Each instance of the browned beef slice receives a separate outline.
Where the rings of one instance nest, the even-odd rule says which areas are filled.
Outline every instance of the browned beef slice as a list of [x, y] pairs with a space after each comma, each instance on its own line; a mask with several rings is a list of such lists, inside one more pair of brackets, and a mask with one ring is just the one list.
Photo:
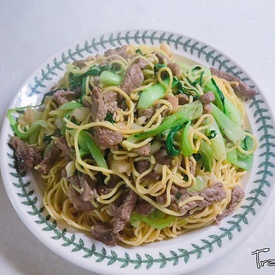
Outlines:
[[150, 119], [155, 113], [155, 109], [152, 105], [150, 108], [144, 109], [138, 111], [138, 115], [139, 117], [144, 116], [147, 118], [145, 119]]
[[209, 205], [213, 204], [214, 202], [218, 202], [226, 198], [226, 193], [224, 189], [223, 188], [223, 184], [219, 182], [210, 187], [206, 188], [199, 192], [197, 192], [189, 193], [189, 197], [191, 195], [196, 195], [200, 196], [204, 198], [204, 200], [194, 201], [192, 201], [186, 204], [179, 208], [180, 212], [184, 215], [188, 215], [189, 211], [195, 208], [196, 207], [202, 208]]
[[[117, 108], [117, 93], [110, 91], [111, 92], [102, 93], [98, 87], [94, 87], [92, 92], [92, 96], [91, 115], [93, 121], [104, 121], [108, 112], [114, 113]], [[120, 132], [116, 132], [107, 128], [103, 127], [95, 127], [93, 135], [96, 143], [99, 147], [103, 149], [113, 147], [117, 145], [122, 142], [123, 138]]]
[[60, 91], [56, 91], [53, 95], [53, 97], [54, 101], [60, 105], [61, 105], [70, 101], [74, 100], [76, 97], [76, 93], [72, 91], [58, 90]]
[[137, 201], [135, 208], [135, 211], [140, 214], [144, 215], [148, 215], [152, 212], [154, 211], [155, 207], [148, 202], [144, 200], [141, 200]]
[[86, 59], [84, 60], [75, 60], [73, 63], [73, 65], [77, 67], [82, 68], [86, 66], [86, 62], [89, 60]]
[[136, 64], [142, 69], [143, 69], [150, 64], [149, 63], [147, 60], [146, 60], [142, 58], [138, 58], [137, 60], [136, 58], [135, 64]]
[[105, 52], [104, 55], [105, 56], [107, 57], [113, 55], [119, 55], [126, 59], [128, 59], [130, 56], [127, 51], [127, 45], [123, 45], [125, 46], [114, 48], [116, 49], [110, 49]]
[[97, 186], [97, 193], [100, 195], [106, 195], [110, 193], [113, 189], [113, 187], [109, 187], [109, 186], [104, 184], [100, 184], [98, 185]]
[[172, 157], [168, 154], [167, 150], [163, 148], [159, 149], [154, 155], [155, 159], [156, 159], [157, 163], [164, 165], [170, 166], [172, 161]]
[[223, 214], [218, 215], [216, 221], [218, 223], [223, 219], [229, 215], [233, 213], [234, 210], [237, 206], [242, 200], [244, 198], [245, 194], [244, 190], [241, 187], [237, 186], [233, 188], [231, 195], [231, 199], [229, 203], [225, 209], [222, 213]]
[[[173, 205], [175, 201], [179, 201], [183, 200], [189, 196], [187, 192], [187, 189], [189, 188], [183, 188], [177, 187], [173, 185], [172, 186], [170, 191], [171, 203]], [[160, 204], [165, 204], [167, 200], [167, 196], [166, 192], [165, 192], [160, 195], [156, 197], [157, 202]]]
[[73, 149], [68, 146], [65, 136], [62, 136], [56, 140], [55, 141], [56, 146], [61, 150], [61, 156], [66, 158], [69, 161], [75, 158], [74, 155], [74, 153]]
[[212, 74], [218, 76], [216, 77], [222, 78], [228, 81], [237, 82], [240, 84], [238, 85], [232, 85], [232, 87], [235, 93], [244, 100], [253, 98], [256, 94], [256, 91], [252, 89], [238, 78], [228, 73], [221, 71], [218, 70], [214, 68], [210, 68]]
[[170, 62], [167, 64], [168, 66], [171, 70], [173, 75], [176, 75], [174, 76], [180, 77], [182, 72], [180, 67], [179, 64], [171, 62]]
[[189, 103], [189, 99], [187, 95], [185, 94], [178, 94], [177, 96], [179, 101], [179, 105], [184, 105]]
[[98, 179], [97, 184], [97, 191], [99, 195], [106, 195], [110, 193], [113, 189], [122, 179], [118, 176], [114, 174], [112, 174], [111, 173], [110, 178], [107, 184], [104, 183], [103, 179]]
[[215, 96], [213, 92], [209, 91], [211, 92], [208, 92], [202, 95], [199, 99], [202, 103], [203, 105], [203, 109], [204, 113], [208, 114], [212, 113], [212, 109], [211, 102], [213, 102], [215, 100]]
[[64, 171], [63, 169], [62, 176], [66, 177], [66, 178], [70, 183], [71, 184], [79, 188], [80, 189], [82, 189], [82, 193], [80, 194], [80, 198], [84, 201], [90, 201], [90, 200], [95, 198], [98, 196], [96, 187], [97, 181], [92, 179], [89, 175], [85, 174], [83, 174], [80, 176], [79, 176], [76, 174], [72, 175], [74, 176], [67, 177], [65, 169]]
[[113, 114], [117, 109], [117, 93], [111, 91], [103, 93], [102, 92], [98, 87], [94, 87], [91, 95], [92, 99], [91, 112], [92, 120], [96, 122], [97, 121], [104, 121], [108, 112], [112, 113]]
[[200, 195], [198, 196], [204, 197], [204, 200], [211, 204], [214, 202], [217, 202], [223, 200], [225, 197], [226, 199], [226, 193], [224, 189], [223, 188], [223, 184], [220, 182], [218, 182], [210, 187], [206, 188], [196, 194]]
[[141, 156], [146, 157], [150, 156], [151, 144], [152, 143], [147, 143], [147, 144], [139, 148], [133, 149], [133, 151], [138, 153]]
[[178, 78], [181, 74], [181, 69], [179, 65], [179, 64], [171, 62], [171, 60], [167, 57], [164, 55], [160, 53], [156, 53], [157, 58], [158, 56], [159, 62], [159, 63], [163, 64], [166, 63], [167, 65], [171, 70], [173, 75], [177, 76]]
[[46, 156], [45, 156], [40, 164], [39, 172], [42, 174], [48, 174], [50, 170], [53, 166], [55, 162], [61, 154], [61, 149], [57, 146], [55, 142], [54, 142], [51, 147], [49, 151], [47, 152]]
[[102, 223], [94, 225], [91, 229], [91, 232], [93, 236], [94, 237], [98, 240], [102, 242], [107, 245], [115, 246], [117, 242], [116, 241], [116, 235], [113, 231], [112, 225], [111, 225], [108, 223]]
[[139, 65], [137, 64], [133, 64], [129, 66], [126, 71], [121, 85], [121, 89], [125, 91], [129, 96], [133, 90], [141, 86], [143, 81], [144, 81], [144, 76], [142, 71]]
[[140, 160], [135, 163], [135, 167], [138, 173], [141, 174], [143, 173], [150, 168], [150, 162], [147, 160]]
[[[206, 188], [201, 191], [197, 192], [189, 192], [187, 188], [179, 188], [172, 185], [171, 192], [171, 201], [170, 208], [176, 211], [180, 211], [183, 217], [186, 217], [190, 215], [190, 211], [195, 208], [202, 208], [222, 200], [226, 198], [226, 193], [223, 187], [223, 183], [218, 182], [210, 187]], [[195, 201], [191, 201], [181, 207], [178, 206], [178, 203], [183, 201], [188, 198], [196, 195], [200, 196], [204, 198], [203, 200]], [[163, 204], [167, 201], [166, 193], [165, 193], [157, 197], [157, 202]]]
[[96, 186], [96, 181], [94, 180], [89, 176], [85, 174], [83, 174], [80, 178], [80, 187], [83, 188], [83, 192], [81, 196], [82, 200], [85, 201], [90, 201], [90, 200], [95, 198], [98, 196]]
[[204, 104], [203, 107], [203, 113], [207, 114], [211, 114], [213, 110], [212, 106], [210, 105], [212, 104]]
[[122, 202], [116, 202], [112, 203], [109, 207], [110, 215], [114, 216], [113, 223], [113, 230], [115, 234], [119, 233], [130, 219], [130, 216], [135, 206], [137, 199], [137, 195], [133, 190], [129, 190], [125, 192], [123, 197]]
[[200, 99], [201, 103], [206, 104], [208, 104], [214, 101], [215, 101], [215, 96], [213, 92], [208, 92], [206, 93], [201, 96], [200, 95], [199, 101]]
[[18, 137], [16, 136], [12, 136], [9, 142], [14, 149], [16, 158], [17, 158], [19, 169], [24, 169], [29, 170], [40, 163], [42, 159], [41, 154], [37, 146], [35, 145], [30, 145], [26, 142], [22, 140]]
[[91, 202], [87, 201], [83, 201], [81, 197], [81, 194], [76, 191], [73, 187], [71, 183], [68, 188], [68, 197], [71, 202], [76, 210], [87, 211], [95, 209], [94, 205]]
[[179, 104], [179, 100], [178, 97], [177, 97], [173, 95], [168, 95], [163, 99], [165, 99], [170, 102], [174, 110], [175, 110], [177, 109]]
[[104, 149], [114, 147], [123, 141], [123, 138], [121, 133], [120, 132], [116, 132], [107, 128], [106, 128], [99, 126], [100, 127], [95, 127], [94, 130], [93, 135], [96, 143], [100, 148]]

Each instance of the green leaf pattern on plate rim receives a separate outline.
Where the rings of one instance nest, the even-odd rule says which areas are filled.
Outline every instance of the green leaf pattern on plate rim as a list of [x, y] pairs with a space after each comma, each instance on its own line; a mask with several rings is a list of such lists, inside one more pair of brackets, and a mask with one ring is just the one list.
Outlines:
[[[43, 231], [48, 231], [52, 233], [52, 239], [62, 241], [61, 245], [68, 248], [73, 253], [81, 253], [82, 258], [93, 258], [95, 262], [103, 263], [110, 267], [116, 263], [121, 268], [131, 267], [135, 269], [145, 268], [150, 270], [153, 266], [159, 269], [167, 268], [181, 264], [186, 264], [194, 257], [198, 259], [211, 252], [222, 247], [225, 240], [231, 240], [249, 224], [257, 212], [257, 207], [261, 207], [271, 187], [271, 181], [274, 175], [275, 141], [274, 129], [271, 117], [262, 96], [258, 95], [250, 101], [249, 109], [253, 112], [259, 138], [259, 156], [260, 160], [253, 184], [254, 188], [246, 196], [245, 201], [240, 210], [227, 221], [227, 226], [219, 227], [219, 235], [210, 235], [206, 238], [198, 240], [189, 247], [184, 248], [184, 243], [176, 250], [171, 250], [163, 252], [159, 252], [157, 256], [144, 253], [136, 253], [131, 255], [126, 252], [124, 254], [115, 252], [115, 250], [105, 246], [99, 248], [93, 243], [89, 248], [82, 239], [77, 237], [75, 233], [69, 233], [65, 227], [59, 226], [56, 221], [52, 220], [44, 208], [38, 206], [38, 199], [29, 181], [25, 182], [26, 173], [17, 170], [15, 160], [10, 151], [7, 155], [10, 160], [8, 165], [13, 171], [9, 173], [14, 179], [13, 185], [22, 204], [28, 207], [28, 214], [35, 217], [35, 223], [39, 225]], [[89, 54], [93, 54], [126, 44], [148, 44], [157, 45], [164, 42], [176, 49], [180, 49], [193, 57], [197, 58], [218, 69], [226, 71], [236, 76], [253, 88], [253, 84], [240, 68], [227, 57], [211, 47], [190, 38], [166, 32], [142, 30], [134, 30], [105, 35], [85, 41], [83, 45], [77, 44], [74, 49], [69, 49], [61, 54], [60, 58], [55, 58], [41, 70], [41, 76], [34, 76], [29, 86], [28, 97], [41, 94], [40, 89], [47, 88], [47, 82], [53, 80], [58, 71], [63, 71], [66, 65]]]

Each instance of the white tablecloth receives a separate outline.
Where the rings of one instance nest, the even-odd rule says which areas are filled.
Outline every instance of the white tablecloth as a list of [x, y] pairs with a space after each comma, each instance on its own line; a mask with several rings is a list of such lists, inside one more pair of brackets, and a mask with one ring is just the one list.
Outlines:
[[[0, 0], [0, 119], [1, 125], [9, 104], [24, 81], [39, 64], [51, 55], [68, 44], [84, 38], [88, 38], [113, 31], [129, 29], [154, 29], [170, 31], [187, 35], [203, 41], [219, 49], [235, 60], [246, 70], [259, 86], [267, 99], [274, 106], [275, 100], [275, 2], [271, 0], [245, 0], [241, 1], [231, 0], [161, 1], [150, 0], [122, 1], [101, 0], [87, 1], [58, 1], [50, 0], [46, 1], [30, 0]], [[0, 178], [0, 274], [93, 274], [71, 264], [54, 254], [34, 237], [25, 227], [13, 209]], [[275, 258], [275, 221], [274, 217], [275, 203], [273, 203], [269, 211], [252, 235], [230, 253], [215, 262], [192, 274], [204, 275], [221, 274], [275, 274], [275, 267], [267, 266], [257, 270], [255, 259], [250, 253], [257, 249], [269, 247], [270, 251], [264, 255], [265, 259]]]

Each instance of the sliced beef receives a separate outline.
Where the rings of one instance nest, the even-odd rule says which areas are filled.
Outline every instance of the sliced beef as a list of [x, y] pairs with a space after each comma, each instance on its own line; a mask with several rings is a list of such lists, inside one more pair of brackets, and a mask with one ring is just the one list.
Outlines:
[[210, 105], [212, 104], [204, 104], [203, 107], [203, 113], [207, 114], [211, 114], [213, 110], [212, 106]]
[[69, 163], [74, 157], [74, 153], [73, 150], [69, 147], [64, 136], [62, 136], [56, 140], [50, 145], [48, 146], [50, 147], [40, 164], [39, 172], [43, 174], [48, 174], [50, 170], [53, 166], [58, 157], [65, 157]]
[[137, 58], [139, 59], [136, 59], [134, 63], [138, 65], [141, 69], [144, 69], [147, 65], [148, 67], [149, 63], [148, 60], [141, 58]]
[[223, 184], [220, 182], [218, 182], [210, 187], [206, 188], [199, 192], [197, 192], [197, 195], [204, 197], [204, 200], [211, 204], [214, 202], [217, 202], [222, 200], [226, 198], [226, 193], [224, 189], [223, 188]]
[[137, 202], [135, 206], [135, 211], [139, 214], [144, 215], [148, 215], [154, 211], [155, 207], [148, 202], [144, 200], [141, 200], [137, 201]]
[[173, 108], [173, 110], [177, 110], [179, 104], [179, 100], [178, 97], [177, 97], [173, 95], [168, 95], [163, 99], [165, 99], [170, 102]]
[[15, 151], [15, 155], [18, 162], [18, 166], [20, 170], [21, 169], [29, 170], [40, 163], [42, 159], [41, 154], [38, 147], [35, 145], [30, 145], [26, 142], [22, 140], [18, 137], [16, 136], [12, 136], [9, 142]]
[[204, 113], [208, 114], [212, 113], [212, 109], [211, 102], [215, 101], [215, 97], [214, 93], [210, 91], [206, 93], [201, 96], [200, 97], [199, 99], [203, 105], [203, 109]]
[[95, 181], [87, 175], [85, 174], [83, 174], [80, 178], [80, 186], [83, 191], [81, 195], [81, 199], [84, 201], [89, 201], [96, 198], [98, 196], [96, 186], [96, 181]]
[[115, 187], [122, 179], [118, 176], [114, 174], [112, 174], [111, 173], [110, 178], [108, 182], [108, 186], [111, 187]]
[[199, 101], [200, 99], [201, 103], [205, 105], [206, 104], [208, 104], [214, 101], [215, 101], [215, 96], [213, 92], [208, 92], [206, 93], [201, 96], [200, 95]]
[[42, 161], [39, 165], [40, 167], [38, 171], [42, 174], [48, 174], [50, 170], [53, 166], [56, 161], [61, 154], [61, 150], [60, 149], [56, 144], [54, 141], [50, 146], [50, 148], [44, 157]]
[[117, 202], [117, 201], [109, 205], [109, 210], [110, 214], [114, 217], [112, 223], [113, 221], [113, 232], [116, 234], [123, 230], [123, 229], [128, 221], [130, 220], [130, 216], [135, 206], [137, 199], [137, 195], [134, 191], [130, 190], [127, 190], [124, 194], [124, 195], [121, 201]]
[[121, 85], [121, 89], [123, 90], [129, 95], [131, 94], [133, 90], [141, 86], [143, 81], [144, 81], [144, 76], [139, 64], [133, 64], [129, 66], [126, 71]]
[[117, 93], [111, 91], [103, 93], [98, 87], [94, 87], [92, 93], [91, 98], [92, 96], [92, 102], [90, 107], [91, 109], [91, 113], [92, 119], [94, 122], [99, 121], [104, 121], [109, 111], [112, 114], [118, 109], [117, 104]]
[[87, 60], [75, 60], [73, 63], [73, 65], [80, 68], [80, 69], [86, 66], [86, 64]]
[[233, 213], [234, 210], [237, 206], [242, 200], [244, 198], [245, 194], [244, 190], [241, 187], [237, 186], [233, 188], [231, 195], [231, 199], [229, 203], [225, 209], [222, 213], [223, 214], [218, 215], [216, 221], [218, 223], [223, 219], [229, 215]]
[[68, 161], [69, 161], [75, 158], [73, 149], [68, 146], [65, 136], [62, 136], [56, 140], [55, 141], [56, 146], [61, 150], [61, 156], [64, 156], [67, 160]]
[[107, 50], [104, 54], [105, 57], [108, 57], [112, 55], [119, 55], [124, 58], [127, 59], [130, 57], [129, 53], [127, 51], [128, 46], [127, 45], [123, 45], [125, 46], [114, 48], [116, 49], [111, 49]]
[[110, 193], [113, 189], [122, 179], [118, 176], [114, 174], [111, 174], [109, 179], [107, 183], [104, 182], [105, 178], [101, 173], [99, 173], [96, 175], [97, 181], [96, 187], [98, 195], [106, 195]]
[[147, 160], [140, 160], [136, 162], [135, 163], [135, 167], [138, 173], [141, 174], [143, 173], [150, 168], [150, 162]]
[[75, 99], [76, 99], [77, 95], [77, 93], [72, 91], [58, 90], [53, 95], [53, 99], [58, 105], [62, 105], [66, 103]]
[[164, 165], [170, 166], [172, 162], [172, 158], [173, 159], [171, 155], [170, 156], [166, 149], [162, 148], [158, 150], [154, 155], [155, 159], [156, 159], [157, 163]]
[[68, 188], [68, 197], [70, 201], [73, 205], [76, 210], [85, 211], [87, 211], [95, 209], [94, 205], [91, 202], [87, 201], [83, 201], [81, 197], [81, 194], [75, 190], [72, 184], [70, 184]]
[[107, 223], [101, 223], [93, 226], [92, 225], [91, 232], [93, 236], [93, 237], [107, 245], [115, 246], [117, 243], [116, 239], [116, 235], [113, 231], [113, 228], [111, 224]]
[[107, 128], [103, 127], [99, 126], [101, 127], [95, 127], [94, 130], [93, 134], [96, 144], [102, 149], [110, 148], [114, 147], [123, 141], [123, 138], [121, 133], [120, 132], [116, 132]]
[[139, 154], [140, 156], [145, 157], [151, 156], [150, 155], [151, 147], [151, 143], [147, 143], [147, 144], [139, 148], [133, 149], [133, 152], [135, 152]]
[[[176, 201], [180, 201], [185, 199], [185, 198], [189, 197], [187, 189], [189, 188], [183, 188], [177, 187], [173, 185], [172, 185], [170, 193], [171, 200], [171, 204], [173, 208], [173, 204], [177, 205]], [[160, 195], [156, 197], [157, 202], [160, 204], [165, 204], [167, 200], [167, 196], [166, 192], [165, 192]]]
[[106, 195], [110, 193], [113, 189], [114, 188], [104, 184], [99, 184], [98, 186], [97, 184], [97, 193], [100, 195]]
[[153, 170], [143, 177], [142, 180], [159, 180], [161, 177], [162, 176], [160, 172], [159, 172], [154, 169]]
[[184, 105], [189, 103], [189, 99], [187, 95], [185, 94], [178, 94], [177, 96], [179, 105]]
[[64, 177], [68, 180], [71, 185], [73, 185], [82, 190], [82, 194], [81, 192], [80, 197], [84, 202], [89, 201], [96, 198], [98, 196], [97, 192], [96, 183], [97, 185], [97, 180], [93, 180], [91, 177], [86, 174], [79, 175], [75, 174], [73, 176], [67, 177], [66, 172], [67, 171], [63, 170], [62, 175]]
[[152, 106], [146, 109], [143, 109], [138, 111], [138, 116], [140, 117], [145, 116], [147, 120], [151, 119], [151, 118], [155, 113], [155, 108]]
[[[98, 87], [94, 87], [92, 92], [92, 96], [91, 115], [93, 121], [104, 121], [106, 117], [108, 112], [112, 113], [112, 114], [116, 111], [117, 107], [117, 93], [110, 91], [111, 92], [102, 93]], [[123, 138], [120, 132], [116, 132], [107, 128], [99, 126], [101, 127], [95, 127], [93, 134], [96, 143], [101, 149], [110, 148], [115, 146], [122, 142]]]
[[94, 57], [92, 56], [88, 56], [86, 59], [82, 60], [75, 60], [73, 63], [73, 65], [80, 68], [80, 69], [86, 66], [86, 63], [92, 60], [94, 60]]
[[156, 55], [158, 57], [160, 65], [161, 64], [162, 64], [166, 63], [169, 69], [170, 68], [171, 70], [173, 75], [178, 76], [176, 77], [180, 77], [181, 73], [182, 72], [180, 67], [179, 64], [171, 62], [171, 60], [163, 54], [157, 52]]
[[238, 85], [232, 85], [232, 87], [234, 91], [236, 94], [237, 95], [244, 100], [250, 99], [254, 97], [256, 95], [256, 91], [252, 89], [238, 78], [228, 73], [221, 71], [218, 70], [214, 68], [210, 68], [212, 74], [218, 76], [216, 77], [222, 78], [228, 81], [233, 82], [237, 82], [240, 84]]
[[[187, 194], [191, 196], [197, 195], [202, 197], [205, 199], [196, 201], [192, 201], [184, 205], [178, 209], [182, 214], [184, 216], [189, 215], [190, 210], [191, 210], [197, 207], [202, 208], [210, 205], [214, 203], [214, 202], [218, 202], [226, 198], [226, 193], [224, 189], [223, 188], [223, 184], [219, 182], [210, 187], [206, 188], [199, 192], [195, 192]], [[187, 198], [186, 196], [184, 199]]]

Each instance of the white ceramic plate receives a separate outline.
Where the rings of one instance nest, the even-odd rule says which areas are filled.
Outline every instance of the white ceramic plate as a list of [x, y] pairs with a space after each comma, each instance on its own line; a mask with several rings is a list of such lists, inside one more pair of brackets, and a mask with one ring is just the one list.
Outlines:
[[274, 123], [266, 101], [255, 84], [247, 75], [241, 67], [230, 58], [216, 49], [200, 41], [181, 35], [162, 31], [142, 30], [132, 30], [108, 34], [82, 41], [60, 51], [36, 69], [23, 85], [11, 104], [10, 108], [35, 104], [40, 101], [44, 93], [48, 92], [51, 88], [63, 74], [66, 64], [78, 59], [83, 59], [90, 55], [94, 55], [125, 44], [140, 44], [157, 45], [163, 42], [168, 43], [176, 54], [184, 56], [202, 64], [226, 71], [238, 77], [257, 91], [256, 97], [246, 103], [248, 117], [252, 131], [257, 137], [259, 141], [259, 148], [256, 152], [252, 169], [243, 181], [246, 193], [246, 197], [241, 208], [232, 215], [223, 220], [219, 226], [215, 225], [180, 236], [175, 239], [150, 244], [135, 248], [109, 247], [93, 239], [89, 235], [76, 231], [63, 223], [52, 220], [43, 206], [42, 197], [43, 187], [38, 177], [30, 173], [23, 173], [15, 170], [13, 152], [7, 144], [9, 137], [12, 133], [7, 118], [4, 122], [2, 130], [1, 151], [1, 170], [6, 189], [12, 203], [19, 216], [32, 233], [52, 251], [71, 262], [84, 268], [101, 274], [165, 274], [169, 273], [181, 274], [193, 271], [217, 259], [239, 244], [253, 231], [263, 218], [272, 199], [274, 193], [273, 177], [275, 168], [274, 164], [275, 154], [275, 140]]

